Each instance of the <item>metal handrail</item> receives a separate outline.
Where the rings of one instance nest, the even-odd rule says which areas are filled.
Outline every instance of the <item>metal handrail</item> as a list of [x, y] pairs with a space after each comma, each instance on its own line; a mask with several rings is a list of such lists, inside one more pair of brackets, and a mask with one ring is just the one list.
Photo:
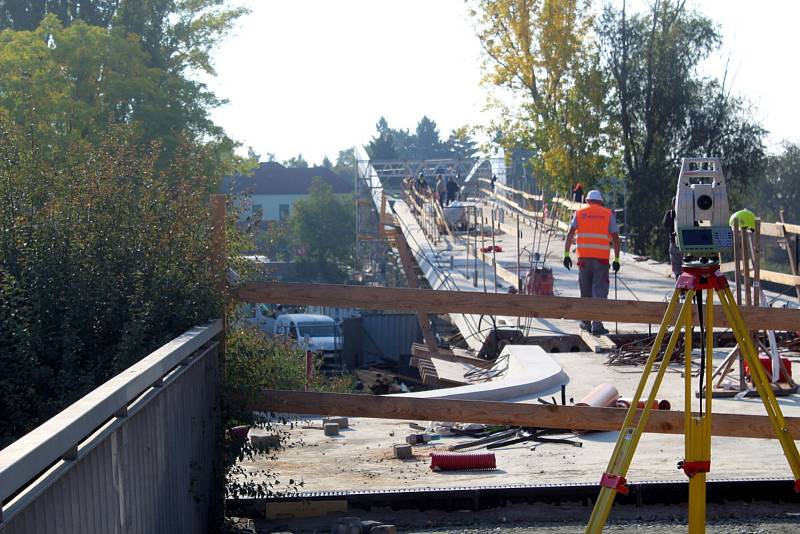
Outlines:
[[77, 445], [112, 417], [125, 412], [128, 405], [153, 386], [160, 386], [163, 378], [195, 352], [223, 331], [223, 322], [218, 319], [191, 329], [161, 347], [80, 399], [38, 427], [0, 451], [0, 504], [60, 459], [69, 459]]

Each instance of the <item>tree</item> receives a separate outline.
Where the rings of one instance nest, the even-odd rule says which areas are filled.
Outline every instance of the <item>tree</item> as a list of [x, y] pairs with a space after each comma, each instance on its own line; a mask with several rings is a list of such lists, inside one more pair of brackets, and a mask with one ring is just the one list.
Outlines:
[[342, 177], [350, 177], [354, 176], [356, 164], [355, 153], [355, 147], [352, 147], [340, 150], [338, 153], [336, 162], [333, 170]]
[[[36, 80], [47, 88], [34, 88], [31, 97], [26, 92], [34, 78], [0, 69], [0, 84], [20, 85], [11, 89], [27, 99], [50, 88], [54, 104], [62, 103], [66, 97], [82, 101], [69, 123], [70, 133], [83, 132], [92, 142], [108, 123], [136, 123], [143, 142], [157, 140], [162, 152], [159, 164], [164, 166], [179, 143], [185, 142], [187, 133], [201, 143], [213, 148], [206, 163], [216, 174], [230, 174], [243, 160], [234, 156], [235, 143], [209, 118], [209, 109], [222, 103], [191, 73], [198, 72], [214, 73], [210, 58], [212, 49], [228, 32], [237, 18], [247, 11], [242, 8], [226, 8], [223, 0], [19, 0], [12, 2], [0, 2], [0, 28], [25, 31], [4, 31], [3, 38], [11, 51], [18, 44], [26, 44], [27, 54], [19, 54], [15, 60], [20, 72], [36, 72], [43, 76]], [[52, 106], [40, 107], [27, 106], [27, 124], [48, 125]], [[43, 63], [49, 68], [54, 61], [64, 70], [44, 77]], [[85, 104], [101, 109], [102, 113], [78, 115]], [[76, 92], [58, 93], [59, 84], [81, 89]], [[130, 65], [124, 75], [116, 76], [129, 58]], [[28, 38], [32, 36], [39, 40], [37, 49]], [[10, 110], [13, 116], [19, 116], [19, 110]], [[53, 129], [58, 130], [64, 124], [56, 124]], [[111, 93], [106, 92], [115, 79]], [[87, 38], [86, 43], [80, 40], [81, 34]], [[0, 94], [8, 89], [0, 85]], [[112, 82], [107, 81], [107, 68]]]
[[782, 148], [782, 152], [768, 157], [763, 180], [750, 185], [746, 198], [742, 204], [751, 207], [762, 219], [771, 220], [779, 220], [780, 212], [784, 212], [786, 222], [797, 223], [800, 219], [800, 144], [784, 142]]
[[319, 177], [314, 177], [307, 197], [299, 200], [294, 203], [289, 222], [298, 251], [299, 260], [304, 263], [316, 265], [322, 271], [326, 265], [338, 270], [350, 262], [354, 253], [355, 231], [355, 207], [352, 198], [342, 198], [334, 194], [331, 187]]
[[598, 34], [605, 69], [613, 81], [609, 109], [610, 118], [620, 129], [623, 163], [629, 179], [628, 219], [635, 252], [662, 256], [666, 248], [666, 236], [653, 225], [653, 214], [663, 212], [669, 205], [674, 192], [680, 158], [686, 156], [720, 156], [733, 192], [743, 190], [747, 177], [757, 174], [763, 164], [763, 128], [750, 118], [746, 102], [731, 96], [725, 83], [699, 77], [697, 66], [721, 41], [715, 25], [704, 15], [686, 9], [684, 3], [656, 0], [647, 14], [628, 15], [624, 1], [619, 10], [607, 5], [598, 26]]
[[417, 125], [415, 133], [415, 137], [412, 145], [414, 158], [420, 160], [447, 157], [446, 150], [440, 138], [436, 122], [424, 115]]
[[212, 231], [207, 191], [213, 188], [217, 178], [203, 173], [208, 154], [191, 140], [180, 144], [167, 168], [158, 168], [158, 146], [142, 146], [134, 125], [116, 125], [100, 136], [94, 145], [75, 141], [67, 150], [55, 151], [48, 141], [0, 115], [0, 245], [0, 382], [0, 448], [176, 335], [224, 312], [217, 287], [219, 277], [208, 260]]
[[376, 126], [378, 134], [369, 143], [366, 148], [371, 159], [376, 160], [392, 160], [398, 158], [398, 153], [395, 147], [394, 142], [393, 134], [385, 118], [381, 116]]
[[333, 164], [326, 154], [323, 159], [322, 163], [322, 167], [329, 169], [333, 169]]
[[533, 153], [532, 164], [541, 181], [563, 189], [576, 182], [591, 183], [603, 175], [613, 148], [607, 141], [609, 133], [604, 122], [603, 105], [605, 81], [599, 69], [597, 55], [590, 38], [592, 25], [591, 4], [588, 0], [479, 0], [475, 4], [471, 14], [477, 19], [478, 33], [486, 59], [484, 83], [508, 89], [517, 105], [509, 105], [497, 100], [490, 100], [490, 105], [499, 109], [503, 118], [491, 128], [502, 131], [501, 143], [510, 151], [516, 147], [527, 147]]
[[298, 154], [298, 155], [289, 159], [283, 162], [283, 166], [290, 168], [308, 168], [309, 166], [307, 161], [303, 158], [302, 154]]
[[472, 138], [466, 125], [462, 127], [452, 130], [445, 144], [447, 150], [451, 152], [456, 159], [468, 159], [474, 157], [478, 151], [476, 142]]
[[0, 3], [0, 29], [33, 30], [39, 25], [48, 13], [55, 15], [65, 26], [79, 19], [89, 25], [107, 27], [110, 23], [120, 3], [119, 0], [14, 0]]

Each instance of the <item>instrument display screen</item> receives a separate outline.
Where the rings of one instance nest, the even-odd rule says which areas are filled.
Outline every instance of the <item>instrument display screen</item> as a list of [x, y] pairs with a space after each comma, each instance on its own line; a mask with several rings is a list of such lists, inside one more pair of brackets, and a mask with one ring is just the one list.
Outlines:
[[711, 246], [714, 244], [713, 234], [710, 228], [706, 229], [682, 229], [683, 245], [688, 246], [696, 247]]

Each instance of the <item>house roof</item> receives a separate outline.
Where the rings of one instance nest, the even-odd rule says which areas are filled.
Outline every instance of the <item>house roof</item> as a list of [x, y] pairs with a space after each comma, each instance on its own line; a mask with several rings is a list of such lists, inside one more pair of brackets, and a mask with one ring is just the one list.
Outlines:
[[312, 182], [312, 178], [318, 176], [332, 188], [334, 193], [351, 193], [354, 189], [353, 184], [330, 169], [325, 167], [295, 168], [288, 168], [276, 162], [266, 162], [260, 164], [251, 176], [235, 175], [231, 177], [225, 177], [221, 187], [223, 192], [235, 194], [244, 193], [266, 195], [291, 194], [307, 194]]

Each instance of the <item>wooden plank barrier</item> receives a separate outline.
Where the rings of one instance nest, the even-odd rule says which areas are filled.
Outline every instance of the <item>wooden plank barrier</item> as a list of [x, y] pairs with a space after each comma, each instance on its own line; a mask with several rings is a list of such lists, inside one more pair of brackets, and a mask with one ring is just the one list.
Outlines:
[[[504, 294], [400, 288], [267, 282], [244, 283], [233, 291], [237, 299], [246, 302], [328, 306], [413, 312], [424, 310], [430, 313], [458, 313], [579, 320], [598, 320], [642, 324], [660, 324], [664, 316], [667, 304], [660, 302]], [[745, 322], [751, 330], [796, 330], [800, 325], [800, 309], [751, 307], [742, 305], [741, 310]], [[715, 306], [714, 318], [716, 326], [728, 326], [721, 306]], [[697, 315], [693, 314], [697, 325]]]
[[[252, 410], [271, 412], [428, 421], [435, 421], [445, 419], [449, 421], [574, 430], [616, 431], [620, 429], [626, 414], [626, 409], [529, 404], [470, 400], [454, 400], [274, 390], [264, 390], [254, 395], [242, 395], [241, 400]], [[714, 413], [712, 420], [712, 435], [717, 436], [747, 438], [774, 438], [774, 432], [768, 417], [760, 415], [728, 414]], [[683, 434], [683, 412], [654, 410], [650, 412], [645, 433]], [[795, 436], [800, 435], [800, 417], [786, 417], [788, 430]]]

